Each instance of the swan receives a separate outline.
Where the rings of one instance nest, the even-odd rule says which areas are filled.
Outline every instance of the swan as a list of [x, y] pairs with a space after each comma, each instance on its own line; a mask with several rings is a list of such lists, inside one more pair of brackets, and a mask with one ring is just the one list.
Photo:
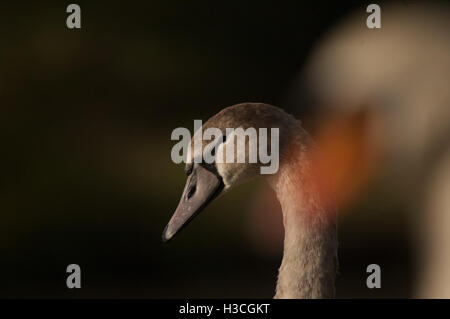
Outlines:
[[[163, 241], [167, 242], [213, 200], [227, 191], [246, 181], [260, 175], [265, 177], [270, 186], [274, 190], [282, 208], [284, 231], [284, 247], [282, 260], [277, 279], [275, 298], [333, 298], [335, 294], [335, 280], [337, 268], [337, 241], [336, 210], [330, 193], [314, 172], [314, 155], [315, 145], [308, 133], [302, 127], [300, 121], [277, 107], [262, 103], [242, 103], [225, 108], [203, 124], [202, 130], [213, 127], [225, 132], [227, 128], [275, 128], [279, 128], [279, 168], [276, 173], [265, 175], [260, 174], [261, 163], [224, 163], [216, 160], [212, 164], [194, 163], [193, 158], [198, 155], [193, 151], [188, 154], [188, 160], [185, 169], [187, 176], [187, 181], [179, 203], [173, 215], [164, 230], [162, 236]], [[232, 141], [228, 137], [218, 148], [227, 148]], [[194, 135], [189, 145], [192, 150]], [[205, 146], [210, 141], [202, 141]], [[245, 155], [248, 159], [248, 146]]]
[[[407, 6], [402, 3], [391, 3], [383, 5], [383, 27], [375, 32], [361, 22], [361, 11], [356, 11], [337, 25], [313, 48], [304, 68], [296, 76], [298, 82], [291, 89], [292, 105], [301, 105], [310, 100], [317, 116], [316, 139], [322, 150], [331, 151], [328, 179], [333, 174], [340, 175], [333, 179], [336, 200], [341, 210], [353, 205], [351, 211], [365, 216], [364, 208], [358, 203], [362, 197], [369, 200], [363, 205], [371, 205], [382, 220], [403, 220], [402, 229], [406, 227], [411, 250], [412, 282], [411, 290], [405, 287], [401, 291], [415, 298], [450, 298], [450, 89], [450, 36], [450, 7], [449, 3], [430, 1]], [[339, 145], [339, 153], [333, 152], [327, 145]], [[377, 206], [376, 200], [381, 197], [385, 203], [382, 208]], [[392, 212], [389, 207], [393, 205], [397, 208]], [[386, 262], [383, 272], [390, 266]]]

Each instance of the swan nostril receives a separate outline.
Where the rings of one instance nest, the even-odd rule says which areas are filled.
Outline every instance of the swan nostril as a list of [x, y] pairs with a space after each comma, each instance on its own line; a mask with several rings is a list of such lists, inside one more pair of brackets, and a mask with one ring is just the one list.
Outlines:
[[193, 186], [189, 189], [189, 191], [187, 195], [187, 199], [189, 199], [193, 196], [196, 191], [196, 187], [195, 185]]

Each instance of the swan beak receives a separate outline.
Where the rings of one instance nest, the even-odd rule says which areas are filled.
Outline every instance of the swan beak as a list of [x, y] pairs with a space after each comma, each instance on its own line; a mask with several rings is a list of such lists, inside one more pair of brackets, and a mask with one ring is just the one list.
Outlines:
[[224, 185], [221, 178], [209, 170], [199, 165], [195, 165], [194, 169], [188, 178], [182, 195], [179, 204], [169, 222], [165, 228], [162, 235], [162, 240], [165, 242], [169, 241], [172, 237], [191, 221], [197, 214], [222, 192]]

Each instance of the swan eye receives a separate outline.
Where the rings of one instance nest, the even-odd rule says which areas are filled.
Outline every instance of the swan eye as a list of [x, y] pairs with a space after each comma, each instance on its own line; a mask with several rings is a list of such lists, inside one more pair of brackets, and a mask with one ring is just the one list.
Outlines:
[[187, 164], [185, 168], [185, 172], [188, 177], [192, 172], [193, 168], [193, 163], [189, 163], [191, 164]]

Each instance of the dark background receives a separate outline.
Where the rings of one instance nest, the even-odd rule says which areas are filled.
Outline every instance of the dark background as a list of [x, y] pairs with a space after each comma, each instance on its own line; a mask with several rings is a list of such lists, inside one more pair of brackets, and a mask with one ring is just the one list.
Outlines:
[[[263, 197], [274, 204], [273, 195], [260, 180], [244, 185], [216, 201], [168, 245], [161, 242], [161, 233], [177, 204], [184, 184], [183, 168], [172, 163], [170, 157], [172, 129], [182, 126], [193, 130], [193, 119], [207, 119], [225, 106], [246, 101], [259, 101], [281, 106], [302, 120], [309, 129], [315, 105], [293, 103], [288, 96], [295, 79], [317, 41], [341, 19], [354, 10], [365, 12], [367, 2], [237, 1], [142, 1], [108, 2], [76, 1], [81, 7], [82, 28], [71, 30], [66, 27], [66, 6], [71, 2], [18, 4], [2, 2], [0, 6], [0, 111], [2, 176], [0, 180], [0, 297], [95, 297], [99, 298], [234, 297], [272, 297], [281, 256], [281, 215], [270, 216], [269, 227], [253, 222], [251, 217]], [[367, 214], [343, 214], [339, 225], [340, 247], [340, 272], [337, 285], [337, 297], [408, 297], [411, 293], [411, 255], [400, 208], [363, 198], [358, 204]], [[383, 271], [383, 289], [367, 290], [365, 268], [372, 263], [381, 264]], [[72, 263], [80, 264], [82, 271], [82, 289], [69, 290], [66, 286], [66, 266]]]

